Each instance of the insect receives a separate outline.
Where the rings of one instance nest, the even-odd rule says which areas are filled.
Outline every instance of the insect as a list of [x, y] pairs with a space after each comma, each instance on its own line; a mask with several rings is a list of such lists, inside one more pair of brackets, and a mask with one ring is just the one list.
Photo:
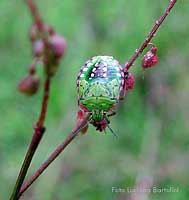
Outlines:
[[124, 88], [125, 82], [124, 74], [123, 69], [117, 60], [110, 56], [95, 56], [86, 62], [81, 68], [77, 78], [78, 101], [79, 109], [86, 113], [90, 113], [91, 117], [89, 122], [97, 128], [95, 129], [101, 132], [105, 130], [107, 126], [113, 134], [114, 132], [109, 126], [110, 120], [109, 122], [109, 117], [115, 114], [114, 110], [117, 106], [120, 100], [120, 99], [124, 98], [125, 94]]

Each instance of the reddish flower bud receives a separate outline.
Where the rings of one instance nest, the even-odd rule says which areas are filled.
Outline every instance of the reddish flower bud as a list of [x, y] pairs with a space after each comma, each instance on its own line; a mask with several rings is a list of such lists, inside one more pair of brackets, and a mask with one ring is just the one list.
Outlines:
[[30, 34], [30, 38], [32, 42], [38, 39], [39, 35], [39, 34], [36, 24], [33, 24], [31, 27], [29, 34]]
[[43, 41], [39, 39], [39, 40], [34, 41], [32, 44], [33, 44], [32, 48], [33, 54], [35, 57], [41, 57], [43, 54], [44, 50], [44, 46]]
[[135, 78], [134, 77], [130, 72], [127, 76], [125, 82], [126, 80], [126, 90], [128, 90], [133, 89], [135, 84]]
[[[77, 114], [77, 124], [78, 124], [86, 117], [86, 113], [84, 112], [85, 111], [79, 110]], [[83, 129], [82, 128], [80, 132], [83, 134], [85, 134], [87, 132], [88, 128], [88, 123]]]
[[54, 35], [50, 36], [49, 41], [49, 46], [51, 49], [54, 56], [59, 59], [60, 58], [64, 55], [65, 50], [66, 46], [66, 42], [64, 38], [60, 35], [56, 34], [52, 34]]
[[20, 92], [29, 96], [31, 96], [35, 94], [38, 90], [40, 84], [40, 80], [31, 75], [26, 76], [23, 80], [21, 80], [18, 86], [18, 88]]
[[154, 45], [153, 44], [150, 51], [155, 55], [156, 55], [157, 49], [158, 48]]
[[157, 55], [155, 55], [150, 51], [146, 53], [142, 61], [142, 67], [145, 68], [149, 68], [154, 66], [158, 63], [158, 59]]
[[157, 47], [153, 44], [148, 44], [153, 46], [151, 48], [144, 56], [142, 62], [142, 66], [145, 70], [145, 68], [149, 68], [155, 66], [157, 63], [158, 65], [158, 58], [156, 54], [157, 50]]

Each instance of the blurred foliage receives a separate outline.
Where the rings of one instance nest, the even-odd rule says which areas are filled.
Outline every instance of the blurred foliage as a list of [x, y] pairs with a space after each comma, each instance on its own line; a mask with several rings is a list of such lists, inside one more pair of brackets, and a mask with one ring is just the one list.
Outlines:
[[[155, 187], [179, 187], [179, 193], [149, 193], [149, 199], [156, 200], [187, 200], [189, 195], [189, 173], [188, 169], [189, 161], [189, 106], [188, 102], [189, 96], [189, 80], [188, 76], [189, 52], [189, 22], [188, 18], [189, 6], [188, 1], [178, 1], [176, 6], [160, 29], [153, 41], [158, 46], [159, 66], [144, 72], [140, 66], [141, 59], [138, 60], [132, 70], [136, 78], [136, 87], [132, 92], [128, 92], [126, 101], [120, 103], [116, 116], [111, 118], [111, 127], [120, 135], [117, 141], [108, 131], [108, 135], [100, 134], [91, 126], [86, 136], [78, 137], [33, 185], [23, 196], [22, 199], [33, 200], [71, 200], [75, 199], [90, 200], [104, 199], [113, 200], [127, 199], [127, 193], [112, 192], [112, 187], [122, 188], [133, 187], [144, 177], [153, 177], [153, 183]], [[53, 25], [58, 32], [65, 36], [68, 44], [67, 52], [59, 70], [53, 81], [48, 114], [46, 123], [47, 131], [35, 156], [29, 174], [33, 172], [63, 140], [75, 124], [77, 108], [77, 95], [75, 83], [78, 71], [84, 62], [94, 55], [112, 55], [124, 64], [138, 47], [144, 39], [157, 18], [162, 14], [169, 1], [161, 0], [154, 1], [148, 0], [118, 0], [114, 1], [106, 0], [102, 1], [88, 0], [73, 1], [67, 0], [39, 0], [38, 4], [42, 15], [46, 22]], [[32, 134], [32, 125], [37, 118], [41, 102], [42, 91], [34, 97], [30, 98], [20, 95], [17, 91], [17, 85], [26, 73], [31, 60], [30, 43], [28, 39], [28, 30], [32, 23], [30, 14], [24, 2], [20, 0], [0, 0], [0, 113], [0, 200], [8, 199]]]

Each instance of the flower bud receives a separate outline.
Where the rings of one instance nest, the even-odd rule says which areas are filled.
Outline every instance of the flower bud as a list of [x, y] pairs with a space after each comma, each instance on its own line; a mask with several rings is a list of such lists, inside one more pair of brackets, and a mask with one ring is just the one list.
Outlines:
[[154, 45], [153, 44], [150, 51], [155, 55], [156, 55], [157, 49], [158, 48]]
[[66, 43], [63, 37], [59, 35], [55, 34], [54, 34], [50, 36], [49, 35], [48, 45], [48, 49], [47, 53], [44, 58], [44, 61], [46, 64], [45, 68], [46, 72], [49, 76], [53, 76], [56, 72], [58, 68], [60, 60], [60, 59], [64, 54], [65, 49], [66, 47]]
[[31, 75], [26, 76], [23, 80], [21, 80], [18, 86], [18, 88], [20, 92], [29, 96], [31, 96], [35, 94], [36, 94], [36, 93], [38, 90], [40, 84], [40, 80]]
[[38, 39], [39, 35], [39, 34], [36, 24], [33, 24], [31, 27], [29, 34], [30, 35], [30, 39], [32, 42]]
[[134, 74], [129, 73], [127, 76], [125, 82], [126, 80], [126, 90], [130, 90], [134, 88], [135, 83], [135, 79], [133, 75]]
[[153, 44], [150, 50], [150, 51], [147, 52], [144, 56], [142, 62], [142, 66], [145, 70], [145, 68], [149, 68], [155, 66], [157, 63], [158, 65], [158, 58], [156, 54], [157, 50], [157, 47]]
[[66, 46], [66, 42], [64, 38], [60, 35], [56, 34], [52, 34], [54, 35], [50, 36], [49, 41], [49, 47], [52, 51], [52, 53], [56, 59], [57, 58], [60, 59], [64, 54]]
[[33, 46], [32, 47], [33, 55], [36, 57], [41, 57], [43, 54], [44, 50], [44, 46], [43, 41], [39, 39], [39, 40], [34, 41], [32, 44]]
[[[85, 112], [81, 110], [79, 110], [77, 114], [77, 125], [82, 122], [82, 121], [86, 116]], [[87, 132], [88, 128], [88, 123], [83, 129], [82, 128], [80, 132], [83, 134], [85, 134]]]

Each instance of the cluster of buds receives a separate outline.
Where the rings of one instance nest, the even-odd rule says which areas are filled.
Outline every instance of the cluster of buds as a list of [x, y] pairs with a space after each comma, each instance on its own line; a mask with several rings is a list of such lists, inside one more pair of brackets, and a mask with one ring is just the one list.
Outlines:
[[152, 67], [158, 64], [158, 58], [156, 54], [157, 52], [157, 48], [154, 44], [150, 43], [147, 45], [151, 45], [151, 49], [144, 55], [142, 62], [142, 66], [144, 69]]
[[36, 76], [36, 66], [38, 62], [42, 62], [44, 66], [45, 75], [50, 77], [54, 75], [60, 63], [60, 60], [63, 56], [65, 52], [66, 44], [65, 39], [54, 31], [52, 27], [43, 24], [42, 29], [38, 29], [40, 28], [35, 24], [31, 26], [30, 33], [30, 38], [32, 46], [33, 62], [31, 66], [29, 68], [29, 73], [24, 79], [20, 81], [18, 88], [21, 93], [25, 94], [30, 96], [35, 94], [38, 90], [39, 89], [40, 81], [39, 77]]
[[45, 71], [48, 76], [53, 76], [57, 70], [58, 66], [59, 66], [60, 60], [63, 56], [65, 52], [66, 44], [65, 39], [60, 35], [56, 33], [55, 32], [51, 26], [45, 25], [43, 27], [43, 32], [39, 31], [37, 26], [34, 24], [31, 29], [30, 33], [30, 37], [32, 44], [33, 57], [43, 60], [45, 68]]

